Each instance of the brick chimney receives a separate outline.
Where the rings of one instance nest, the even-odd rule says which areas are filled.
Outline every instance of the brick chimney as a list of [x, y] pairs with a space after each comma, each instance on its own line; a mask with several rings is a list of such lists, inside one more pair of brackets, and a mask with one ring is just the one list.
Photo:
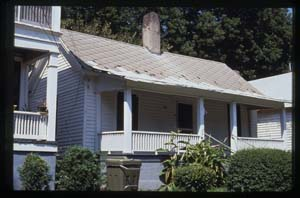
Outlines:
[[154, 12], [151, 12], [143, 16], [143, 33], [142, 31], [143, 46], [147, 48], [150, 52], [158, 54], [160, 54], [160, 22], [158, 14]]

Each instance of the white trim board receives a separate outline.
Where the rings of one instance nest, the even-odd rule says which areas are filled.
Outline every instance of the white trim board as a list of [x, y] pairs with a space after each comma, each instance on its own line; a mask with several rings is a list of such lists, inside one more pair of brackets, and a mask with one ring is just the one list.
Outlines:
[[13, 146], [13, 150], [16, 151], [27, 151], [44, 152], [57, 152], [57, 146], [55, 145], [36, 144], [32, 143], [14, 143]]

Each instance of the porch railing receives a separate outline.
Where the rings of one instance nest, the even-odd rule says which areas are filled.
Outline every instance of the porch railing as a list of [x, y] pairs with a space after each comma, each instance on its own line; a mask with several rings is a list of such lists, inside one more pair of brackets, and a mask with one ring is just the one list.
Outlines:
[[280, 149], [284, 150], [284, 140], [282, 139], [271, 139], [263, 138], [245, 137], [237, 137], [237, 149], [239, 150], [243, 149], [260, 148], [269, 148]]
[[108, 132], [103, 132], [99, 134], [100, 142], [100, 146], [101, 150], [106, 151], [123, 151], [124, 147], [124, 132], [122, 131], [110, 131]]
[[50, 28], [51, 27], [52, 13], [52, 7], [50, 6], [15, 6], [15, 21], [28, 23], [31, 24], [46, 27]]
[[46, 140], [47, 136], [47, 128], [48, 116], [37, 112], [36, 112], [14, 111], [14, 138], [23, 139], [45, 140]]
[[[164, 144], [170, 141], [172, 137], [171, 133], [160, 132], [140, 131], [132, 131], [132, 151], [153, 152], [160, 148], [165, 149], [171, 149], [171, 145], [166, 145]], [[124, 131], [110, 131], [108, 132], [103, 132], [99, 134], [101, 150], [106, 151], [123, 151], [124, 147]], [[193, 145], [201, 140], [200, 136], [193, 134], [179, 134], [174, 137], [174, 143], [178, 143], [180, 141], [189, 141]], [[185, 145], [183, 143], [179, 143], [180, 147]]]
[[[133, 151], [155, 151], [160, 148], [169, 150], [173, 147], [170, 145], [165, 145], [165, 143], [170, 142], [171, 139], [173, 135], [170, 133], [160, 132], [140, 131], [133, 131], [132, 134], [132, 147]], [[179, 147], [183, 147], [185, 145], [182, 143], [177, 143], [180, 141], [184, 141], [188, 142], [188, 140], [191, 144], [195, 144], [200, 141], [200, 136], [193, 134], [178, 134], [174, 136], [174, 143], [178, 144]]]

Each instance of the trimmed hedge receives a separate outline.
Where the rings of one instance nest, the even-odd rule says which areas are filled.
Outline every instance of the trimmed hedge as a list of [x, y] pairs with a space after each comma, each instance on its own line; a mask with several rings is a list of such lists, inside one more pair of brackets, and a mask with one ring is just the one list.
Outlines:
[[194, 192], [196, 191], [200, 192], [204, 192], [216, 185], [217, 179], [217, 177], [216, 172], [211, 169], [200, 164], [192, 164], [190, 165], [184, 166], [176, 168], [174, 174], [174, 183], [179, 189], [183, 189], [186, 191], [190, 191]]
[[64, 154], [62, 159], [57, 161], [56, 187], [57, 190], [85, 191], [89, 190], [92, 191], [96, 191], [100, 190], [101, 180], [100, 161], [96, 154], [92, 153], [90, 150], [76, 146], [68, 148]]
[[49, 190], [49, 183], [51, 179], [51, 177], [49, 173], [50, 168], [46, 161], [44, 160], [39, 156], [31, 153], [26, 156], [24, 163], [18, 170], [20, 175], [20, 179], [22, 183], [22, 188], [25, 190], [35, 190], [33, 191], [42, 190]]
[[244, 192], [255, 191], [287, 191], [292, 189], [292, 157], [290, 152], [274, 149], [250, 149], [246, 150], [237, 151], [231, 158], [228, 172], [227, 183], [226, 181], [228, 190], [233, 191], [240, 191]]

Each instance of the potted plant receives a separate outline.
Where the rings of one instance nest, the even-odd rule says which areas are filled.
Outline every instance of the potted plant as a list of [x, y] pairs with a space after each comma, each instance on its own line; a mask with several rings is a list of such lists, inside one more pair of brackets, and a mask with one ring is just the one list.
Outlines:
[[38, 111], [42, 113], [47, 113], [48, 112], [46, 102], [44, 99], [40, 104], [41, 105], [37, 106]]

